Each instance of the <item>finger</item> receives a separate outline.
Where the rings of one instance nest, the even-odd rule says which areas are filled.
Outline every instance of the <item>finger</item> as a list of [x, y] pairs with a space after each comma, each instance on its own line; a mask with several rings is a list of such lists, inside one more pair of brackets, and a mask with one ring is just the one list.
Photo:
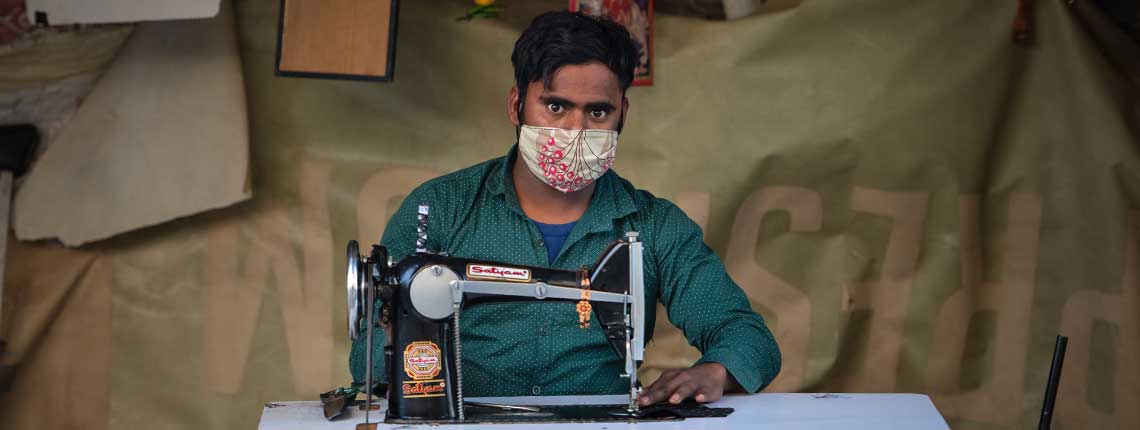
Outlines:
[[643, 406], [649, 405], [658, 401], [661, 396], [665, 386], [672, 377], [668, 375], [662, 374], [656, 381], [649, 386], [645, 388], [639, 397], [639, 403]]
[[677, 372], [671, 379], [664, 384], [656, 394], [655, 402], [661, 402], [669, 400], [676, 391], [682, 386], [692, 381], [691, 375], [687, 372]]
[[658, 378], [650, 385], [644, 388], [638, 399], [638, 403], [643, 406], [648, 405], [654, 402], [653, 398], [651, 394], [657, 390], [660, 390], [670, 380], [674, 378], [679, 371], [678, 369], [667, 369], [662, 372]]
[[679, 385], [670, 396], [668, 400], [670, 404], [678, 404], [698, 391], [699, 385], [696, 381], [690, 380]]
[[697, 390], [697, 395], [693, 398], [699, 403], [705, 403], [714, 402], [721, 399], [723, 392], [722, 388], [713, 386], [706, 384]]
[[651, 385], [647, 391], [647, 399], [644, 404], [648, 405], [666, 400], [680, 385], [690, 380], [687, 373], [681, 371], [677, 371], [667, 374], [663, 373], [661, 377]]

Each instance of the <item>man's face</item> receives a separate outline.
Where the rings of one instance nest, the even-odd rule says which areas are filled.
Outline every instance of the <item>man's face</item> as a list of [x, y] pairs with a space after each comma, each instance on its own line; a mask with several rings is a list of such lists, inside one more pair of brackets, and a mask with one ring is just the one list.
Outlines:
[[[570, 129], [597, 129], [616, 130], [629, 104], [624, 98], [616, 75], [606, 66], [598, 62], [579, 65], [566, 65], [556, 70], [548, 87], [541, 80], [529, 84], [523, 106], [524, 125]], [[508, 115], [514, 125], [520, 125], [516, 109], [520, 98], [517, 88], [512, 88], [508, 98]]]

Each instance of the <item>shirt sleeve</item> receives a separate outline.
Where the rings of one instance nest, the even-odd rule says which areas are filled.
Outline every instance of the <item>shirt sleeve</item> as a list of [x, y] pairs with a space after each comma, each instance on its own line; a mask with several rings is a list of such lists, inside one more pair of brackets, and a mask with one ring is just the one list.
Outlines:
[[689, 343], [703, 353], [696, 364], [714, 362], [723, 365], [747, 392], [754, 393], [764, 388], [775, 378], [781, 368], [781, 356], [774, 338], [760, 315], [753, 311], [743, 291], [729, 276], [722, 262], [705, 243], [701, 229], [676, 206], [662, 200], [657, 201], [665, 203], [664, 216], [655, 217], [658, 221], [654, 249], [660, 285], [660, 299], [665, 307], [670, 321], [683, 332]]

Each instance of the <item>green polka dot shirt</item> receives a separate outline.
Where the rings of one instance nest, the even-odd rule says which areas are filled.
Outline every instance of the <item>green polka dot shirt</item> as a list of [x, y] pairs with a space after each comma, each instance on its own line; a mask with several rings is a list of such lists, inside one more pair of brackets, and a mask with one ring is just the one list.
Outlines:
[[[418, 204], [429, 204], [428, 249], [460, 257], [514, 264], [574, 270], [592, 264], [610, 242], [625, 237], [627, 231], [638, 231], [644, 244], [644, 270], [646, 294], [663, 303], [670, 321], [682, 331], [690, 343], [703, 353], [698, 363], [720, 362], [747, 392], [757, 392], [773, 380], [780, 369], [780, 352], [762, 318], [754, 312], [741, 288], [728, 276], [721, 260], [705, 245], [701, 229], [674, 204], [634, 187], [611, 170], [599, 178], [587, 211], [574, 226], [558, 255], [551, 263], [540, 233], [520, 208], [510, 172], [518, 151], [514, 147], [507, 155], [428, 181], [411, 192], [388, 223], [381, 241], [396, 261], [414, 251]], [[492, 396], [618, 394], [628, 392], [628, 382], [619, 377], [625, 366], [609, 345], [595, 316], [588, 329], [580, 329], [574, 302], [533, 302], [488, 303], [464, 309], [460, 316], [464, 394], [468, 396]], [[350, 368], [355, 381], [362, 382], [366, 375], [364, 336], [352, 345]], [[383, 378], [383, 330], [374, 331], [374, 377]], [[646, 312], [646, 335], [653, 334], [655, 312]]]

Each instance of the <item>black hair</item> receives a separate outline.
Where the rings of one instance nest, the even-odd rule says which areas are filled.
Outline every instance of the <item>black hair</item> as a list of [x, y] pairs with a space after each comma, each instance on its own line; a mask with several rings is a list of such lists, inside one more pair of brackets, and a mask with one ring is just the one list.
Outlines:
[[[525, 100], [527, 85], [540, 80], [548, 87], [555, 71], [564, 66], [584, 64], [596, 61], [605, 65], [617, 76], [623, 95], [632, 83], [635, 69], [639, 61], [639, 52], [637, 46], [625, 28], [609, 19], [585, 15], [579, 12], [557, 11], [542, 14], [536, 17], [515, 43], [511, 59], [514, 69], [515, 82], [520, 95], [520, 101]], [[517, 107], [521, 120], [521, 109]]]

